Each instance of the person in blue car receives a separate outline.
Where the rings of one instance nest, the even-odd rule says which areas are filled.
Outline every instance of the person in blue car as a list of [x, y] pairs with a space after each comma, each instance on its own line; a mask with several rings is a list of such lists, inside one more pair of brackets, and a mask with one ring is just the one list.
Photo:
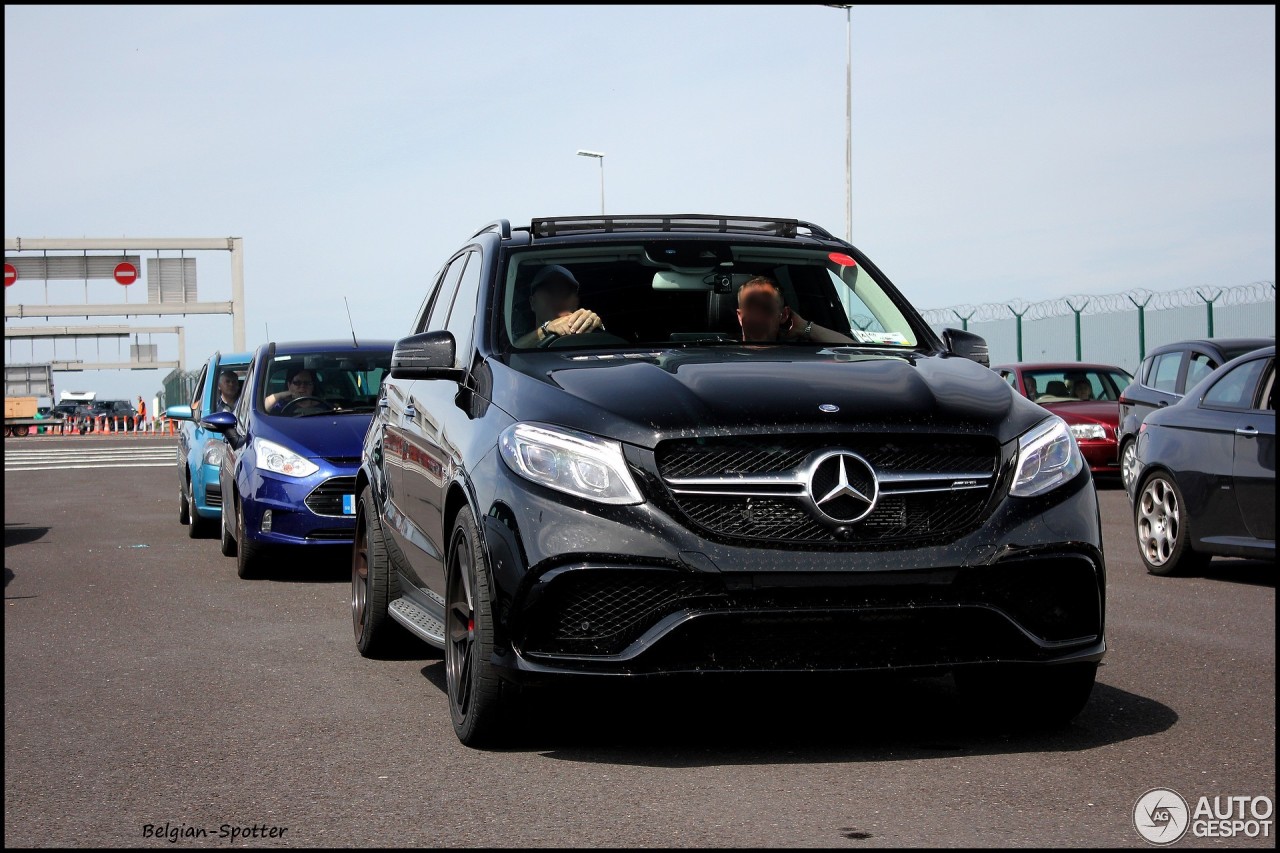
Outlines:
[[268, 413], [277, 415], [281, 414], [298, 415], [310, 413], [319, 410], [327, 410], [333, 408], [317, 396], [319, 390], [314, 371], [301, 365], [291, 367], [287, 375], [287, 385], [285, 390], [268, 396], [263, 403]]

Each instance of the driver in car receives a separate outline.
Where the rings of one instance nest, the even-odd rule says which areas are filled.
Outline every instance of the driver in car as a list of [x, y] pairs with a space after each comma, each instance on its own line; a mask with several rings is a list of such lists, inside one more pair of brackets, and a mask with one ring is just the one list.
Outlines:
[[290, 414], [297, 415], [320, 409], [333, 408], [316, 396], [316, 381], [314, 372], [308, 368], [298, 365], [291, 368], [287, 375], [287, 385], [285, 390], [268, 396], [263, 403], [269, 414], [282, 414], [287, 407]]
[[569, 269], [560, 265], [550, 265], [542, 268], [534, 277], [530, 285], [530, 305], [535, 317], [535, 329], [513, 341], [517, 347], [535, 347], [557, 337], [605, 330], [601, 318], [591, 310], [580, 307], [578, 282]]

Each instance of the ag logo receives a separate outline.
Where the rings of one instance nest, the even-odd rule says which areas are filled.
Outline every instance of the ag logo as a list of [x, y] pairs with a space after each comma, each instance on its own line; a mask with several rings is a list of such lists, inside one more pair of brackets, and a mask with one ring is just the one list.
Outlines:
[[1150, 790], [1141, 796], [1135, 804], [1133, 817], [1135, 828], [1148, 842], [1162, 846], [1171, 844], [1181, 839], [1188, 829], [1190, 816], [1185, 799], [1176, 792], [1169, 789], [1158, 788]]

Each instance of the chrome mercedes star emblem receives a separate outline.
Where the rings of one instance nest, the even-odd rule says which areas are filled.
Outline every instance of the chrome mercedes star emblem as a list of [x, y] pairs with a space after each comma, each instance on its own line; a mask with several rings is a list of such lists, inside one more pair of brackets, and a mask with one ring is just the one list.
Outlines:
[[878, 495], [878, 481], [872, 468], [863, 458], [849, 451], [831, 451], [818, 459], [811, 469], [808, 486], [808, 492], [815, 508], [827, 520], [840, 524], [855, 522], [867, 516], [874, 508]]

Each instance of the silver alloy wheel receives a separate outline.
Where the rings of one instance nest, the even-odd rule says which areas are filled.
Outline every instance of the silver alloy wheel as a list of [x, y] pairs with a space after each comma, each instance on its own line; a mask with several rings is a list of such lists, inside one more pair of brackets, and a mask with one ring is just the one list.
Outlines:
[[1155, 476], [1146, 483], [1138, 500], [1137, 517], [1137, 536], [1140, 548], [1148, 563], [1154, 566], [1162, 566], [1172, 557], [1181, 533], [1181, 518], [1178, 500], [1171, 483], [1162, 476]]
[[1137, 475], [1138, 462], [1136, 456], [1136, 440], [1127, 441], [1121, 451], [1121, 474], [1123, 487], [1127, 490], [1132, 489]]

